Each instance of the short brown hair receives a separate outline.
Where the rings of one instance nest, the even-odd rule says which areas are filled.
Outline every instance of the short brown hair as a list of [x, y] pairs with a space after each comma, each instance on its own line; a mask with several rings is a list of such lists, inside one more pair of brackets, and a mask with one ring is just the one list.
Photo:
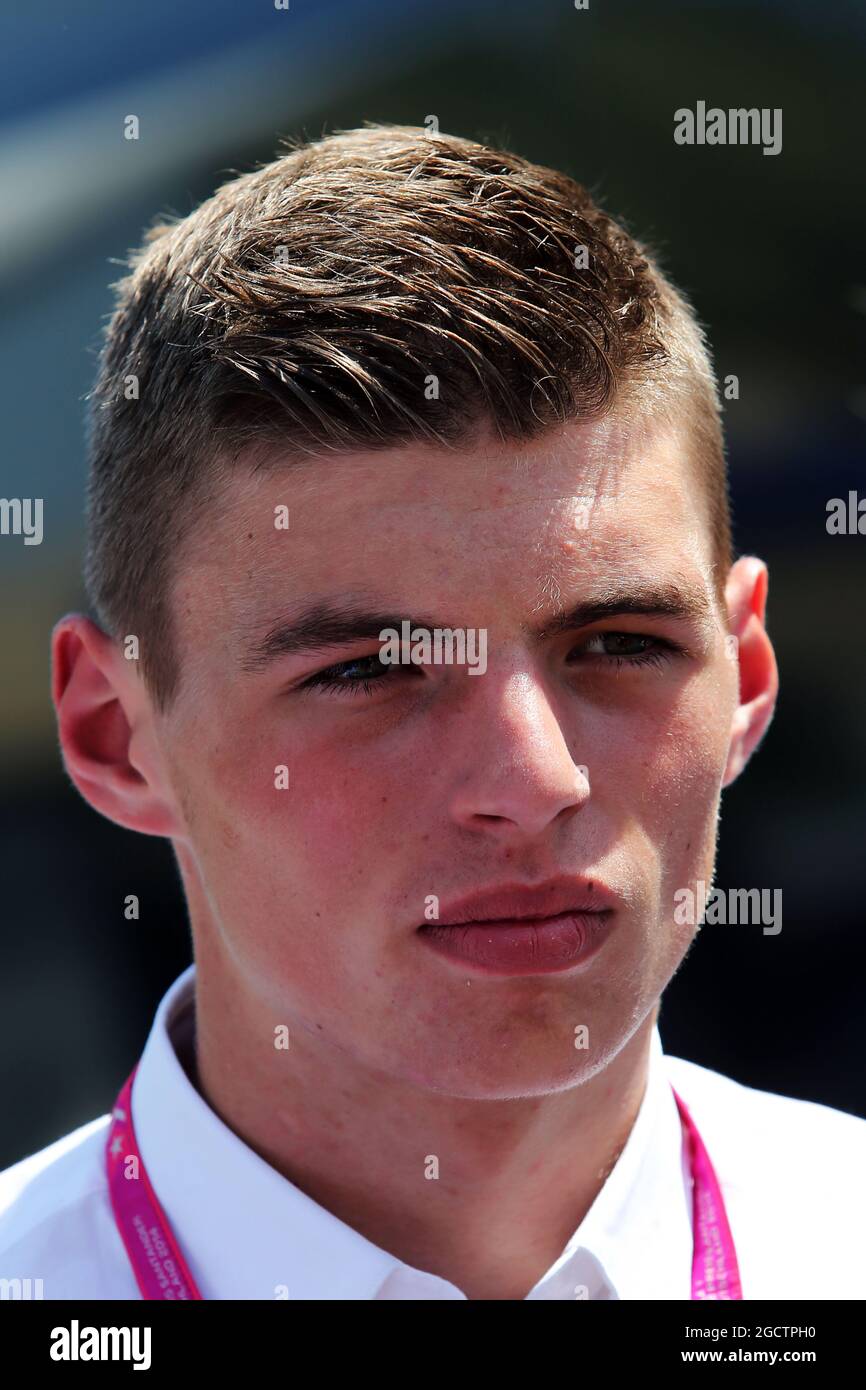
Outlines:
[[470, 438], [485, 419], [503, 440], [529, 440], [550, 426], [605, 413], [626, 388], [636, 387], [640, 404], [686, 414], [708, 491], [717, 577], [725, 576], [732, 560], [726, 474], [717, 390], [704, 338], [691, 309], [641, 247], [572, 178], [501, 150], [421, 128], [372, 124], [294, 146], [272, 162], [223, 185], [189, 216], [157, 224], [128, 262], [130, 273], [119, 282], [90, 406], [87, 585], [97, 616], [111, 635], [138, 634], [143, 675], [159, 706], [166, 707], [178, 683], [180, 662], [172, 640], [171, 592], [184, 532], [242, 449], [278, 445], [284, 457], [317, 455], [425, 441], [451, 448]]

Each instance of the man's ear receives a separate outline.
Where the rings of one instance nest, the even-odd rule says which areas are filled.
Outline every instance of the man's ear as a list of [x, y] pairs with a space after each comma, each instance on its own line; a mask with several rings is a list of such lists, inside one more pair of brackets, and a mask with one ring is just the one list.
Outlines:
[[125, 660], [116, 643], [86, 616], [71, 613], [58, 622], [52, 633], [52, 696], [57, 717], [59, 737], [66, 770], [77, 788], [91, 806], [116, 823], [142, 833], [171, 837], [180, 827], [174, 800], [165, 778], [155, 739], [150, 699], [132, 663]]
[[730, 633], [736, 642], [729, 642], [732, 658], [737, 659], [739, 668], [739, 701], [732, 720], [730, 745], [722, 786], [728, 786], [740, 774], [768, 728], [775, 708], [778, 691], [778, 673], [774, 651], [765, 627], [768, 574], [766, 565], [756, 557], [744, 556], [731, 567], [726, 586], [726, 599]]

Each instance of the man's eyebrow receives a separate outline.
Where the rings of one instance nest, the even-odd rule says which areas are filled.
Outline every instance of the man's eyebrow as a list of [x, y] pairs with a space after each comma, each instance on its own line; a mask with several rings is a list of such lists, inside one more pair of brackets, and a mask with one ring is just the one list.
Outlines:
[[[248, 649], [242, 662], [243, 669], [252, 672], [262, 670], [273, 661], [283, 656], [325, 650], [348, 645], [361, 640], [379, 640], [380, 632], [387, 627], [400, 632], [402, 622], [407, 621], [407, 615], [365, 609], [349, 604], [318, 602], [288, 621], [278, 623]], [[434, 628], [437, 624], [432, 618], [416, 617], [408, 619], [414, 627]]]
[[[358, 605], [319, 601], [291, 618], [277, 623], [245, 650], [241, 667], [247, 672], [259, 672], [281, 657], [347, 646], [359, 641], [379, 640], [382, 629], [395, 629], [399, 634], [403, 622], [410, 622], [410, 629], [460, 628], [429, 617], [364, 608]], [[667, 583], [655, 585], [643, 583], [613, 586], [549, 617], [539, 626], [523, 625], [527, 634], [541, 639], [584, 627], [601, 620], [628, 615], [699, 620], [708, 618], [712, 607], [705, 592], [698, 587]]]
[[696, 585], [667, 582], [658, 583], [641, 581], [633, 584], [617, 584], [557, 614], [534, 631], [536, 637], [545, 638], [567, 631], [581, 628], [595, 622], [620, 616], [666, 617], [675, 619], [705, 622], [712, 612], [712, 604], [704, 589]]

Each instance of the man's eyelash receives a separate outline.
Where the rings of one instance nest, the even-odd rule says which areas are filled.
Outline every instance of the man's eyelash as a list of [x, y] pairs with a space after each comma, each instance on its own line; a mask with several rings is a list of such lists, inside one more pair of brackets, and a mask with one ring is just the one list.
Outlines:
[[613, 664], [614, 668], [618, 671], [624, 667], [649, 666], [661, 668], [669, 658], [669, 654], [664, 654], [660, 651], [656, 650], [628, 656], [618, 655], [609, 655], [601, 657], [600, 659]]
[[325, 672], [311, 678], [303, 684], [302, 688], [314, 688], [329, 691], [343, 692], [347, 690], [353, 691], [362, 689], [366, 695], [373, 695], [372, 685], [384, 683], [382, 677], [377, 678], [371, 683], [368, 678], [350, 678], [343, 680], [338, 680], [328, 677]]
[[[604, 632], [589, 635], [587, 642], [595, 638], [630, 638], [636, 641], [652, 642], [653, 646], [647, 651], [630, 654], [613, 653], [591, 654], [591, 658], [611, 664], [616, 671], [641, 666], [652, 666], [659, 670], [674, 655], [684, 650], [680, 645], [665, 638], [647, 634], [623, 632]], [[337, 663], [316, 673], [303, 682], [301, 687], [334, 692], [361, 691], [367, 696], [372, 696], [374, 686], [386, 684], [395, 667], [380, 662], [383, 675], [350, 677], [338, 679], [336, 674], [346, 668], [375, 661], [375, 654]], [[408, 668], [397, 665], [397, 673]], [[411, 672], [415, 667], [409, 666]]]
[[[614, 664], [614, 668], [618, 671], [624, 667], [631, 668], [648, 665], [661, 669], [673, 656], [685, 654], [685, 648], [672, 640], [651, 634], [624, 632], [605, 632], [592, 633], [585, 641], [584, 646], [595, 639], [625, 638], [637, 642], [647, 642], [653, 644], [647, 651], [630, 654], [617, 653], [593, 654], [599, 660]], [[581, 651], [580, 646], [574, 650]]]
[[303, 682], [300, 688], [311, 688], [340, 691], [363, 689], [366, 695], [372, 694], [372, 686], [384, 684], [388, 674], [394, 669], [391, 665], [379, 662], [383, 675], [375, 676], [351, 677], [341, 680], [337, 680], [334, 673], [338, 672], [347, 667], [357, 666], [366, 662], [371, 663], [376, 660], [376, 654], [371, 654], [335, 664], [316, 673]]

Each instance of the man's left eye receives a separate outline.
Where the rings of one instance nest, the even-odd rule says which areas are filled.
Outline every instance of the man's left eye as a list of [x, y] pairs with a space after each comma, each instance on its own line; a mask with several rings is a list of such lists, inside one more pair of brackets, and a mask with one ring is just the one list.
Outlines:
[[633, 665], [648, 664], [659, 665], [678, 650], [675, 644], [664, 638], [648, 634], [608, 631], [591, 634], [571, 654], [611, 660], [616, 663]]
[[402, 674], [401, 668], [381, 661], [378, 652], [335, 664], [316, 673], [303, 682], [304, 687], [328, 690], [340, 693], [362, 690], [368, 695], [372, 693], [372, 686], [383, 684], [395, 675]]

